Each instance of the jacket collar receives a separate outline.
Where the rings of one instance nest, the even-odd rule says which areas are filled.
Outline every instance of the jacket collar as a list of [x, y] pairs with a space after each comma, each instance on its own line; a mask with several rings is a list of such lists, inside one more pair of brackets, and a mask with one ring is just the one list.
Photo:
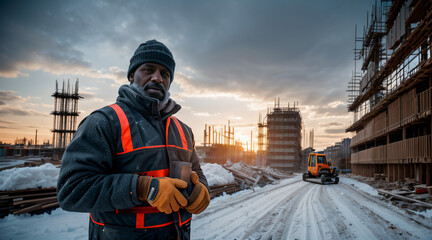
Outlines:
[[150, 116], [157, 120], [163, 120], [174, 114], [180, 110], [181, 106], [177, 104], [173, 109], [173, 110], [168, 113], [163, 113], [162, 116], [159, 110], [159, 100], [154, 98], [148, 97], [129, 85], [122, 85], [118, 91], [119, 95], [116, 101], [123, 103], [139, 112], [143, 115]]

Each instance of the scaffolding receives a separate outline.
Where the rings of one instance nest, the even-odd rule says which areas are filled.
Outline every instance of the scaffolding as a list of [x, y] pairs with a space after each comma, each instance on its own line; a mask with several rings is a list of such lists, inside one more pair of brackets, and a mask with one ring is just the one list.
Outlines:
[[[259, 123], [262, 125], [261, 129], [267, 128], [266, 161], [266, 166], [287, 171], [299, 171], [301, 166], [301, 156], [302, 122], [299, 107], [294, 103], [293, 107], [288, 106], [284, 108], [280, 106], [280, 98], [275, 104], [274, 108], [267, 110], [266, 123]], [[259, 137], [259, 142], [264, 142], [260, 139]], [[263, 134], [258, 136], [263, 136]]]
[[[217, 163], [223, 165], [228, 162], [234, 163], [242, 161], [243, 162], [250, 165], [256, 165], [255, 158], [256, 160], [256, 155], [253, 151], [253, 134], [251, 131], [251, 144], [247, 143], [249, 142], [244, 143], [238, 139], [235, 139], [235, 128], [231, 124], [229, 120], [227, 125], [223, 125], [223, 129], [220, 124], [205, 124], [204, 133], [204, 140], [203, 147], [197, 147], [197, 151], [201, 152], [201, 157], [202, 161], [209, 163]], [[246, 151], [244, 147], [244, 146], [246, 146]]]
[[351, 160], [353, 173], [373, 177], [373, 174], [386, 174], [388, 182], [412, 178], [420, 184], [432, 185], [432, 177], [431, 131], [432, 125], [431, 117], [432, 61], [431, 39], [432, 27], [432, 2], [425, 0], [403, 0], [393, 1], [381, 0], [379, 4], [375, 3], [370, 20], [364, 29], [362, 38], [355, 37], [354, 62], [361, 61], [359, 89], [357, 93], [350, 93], [356, 89], [350, 85], [357, 84], [359, 78], [355, 68], [354, 72], [355, 80], [350, 80], [348, 90], [348, 110], [354, 112], [354, 123], [346, 130], [357, 134], [351, 140]]
[[53, 129], [51, 130], [53, 133], [53, 148], [57, 150], [58, 154], [53, 158], [60, 158], [55, 160], [61, 159], [62, 153], [73, 137], [76, 131], [76, 122], [79, 115], [78, 108], [78, 100], [82, 98], [78, 92], [78, 87], [79, 81], [77, 80], [74, 85], [74, 87], [71, 87], [68, 79], [67, 86], [66, 88], [64, 80], [63, 82], [62, 89], [59, 91], [57, 79], [56, 82], [56, 89], [52, 96], [54, 99], [54, 111], [50, 113], [53, 115]]

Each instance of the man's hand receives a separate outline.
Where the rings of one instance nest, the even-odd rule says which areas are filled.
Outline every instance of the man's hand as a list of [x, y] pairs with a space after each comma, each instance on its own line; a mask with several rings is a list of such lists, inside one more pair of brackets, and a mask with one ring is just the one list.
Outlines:
[[138, 178], [138, 182], [137, 191], [139, 200], [143, 201], [147, 201], [151, 206], [158, 208], [158, 210], [167, 214], [178, 211], [180, 207], [185, 207], [187, 204], [187, 200], [180, 192], [177, 188], [187, 188], [187, 183], [183, 180], [166, 177], [160, 178], [155, 178], [148, 176], [141, 176]]
[[210, 202], [210, 197], [209, 192], [205, 185], [200, 182], [199, 183], [199, 178], [196, 172], [192, 170], [191, 175], [191, 182], [195, 185], [193, 190], [189, 198], [189, 200], [188, 204], [185, 208], [189, 213], [194, 214], [198, 214], [202, 212], [202, 211], [206, 209]]

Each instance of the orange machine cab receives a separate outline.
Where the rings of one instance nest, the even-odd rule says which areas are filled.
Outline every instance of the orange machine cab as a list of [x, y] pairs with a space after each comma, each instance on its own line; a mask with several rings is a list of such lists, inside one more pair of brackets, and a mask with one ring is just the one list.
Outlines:
[[327, 169], [328, 169], [328, 173], [326, 174], [331, 174], [332, 170], [330, 168], [328, 163], [327, 162], [325, 154], [314, 153], [310, 153], [309, 155], [308, 162], [308, 171], [311, 175], [316, 176], [320, 175], [320, 170], [322, 173], [322, 170]]

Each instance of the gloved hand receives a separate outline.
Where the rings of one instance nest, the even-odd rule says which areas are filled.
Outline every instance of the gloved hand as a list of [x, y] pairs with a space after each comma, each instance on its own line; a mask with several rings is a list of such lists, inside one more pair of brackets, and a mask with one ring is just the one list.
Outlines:
[[180, 192], [177, 188], [187, 188], [187, 183], [183, 180], [166, 177], [159, 177], [155, 178], [148, 176], [140, 176], [138, 179], [137, 191], [138, 199], [142, 201], [146, 201], [152, 206], [158, 208], [159, 211], [168, 214], [179, 211], [180, 206], [184, 208], [187, 204], [187, 200]]
[[196, 172], [192, 170], [190, 179], [193, 185], [194, 184], [195, 185], [193, 190], [189, 197], [188, 205], [185, 208], [189, 213], [194, 214], [198, 214], [202, 212], [202, 211], [206, 209], [210, 202], [210, 197], [209, 192], [205, 185], [200, 182], [199, 183], [199, 178]]

